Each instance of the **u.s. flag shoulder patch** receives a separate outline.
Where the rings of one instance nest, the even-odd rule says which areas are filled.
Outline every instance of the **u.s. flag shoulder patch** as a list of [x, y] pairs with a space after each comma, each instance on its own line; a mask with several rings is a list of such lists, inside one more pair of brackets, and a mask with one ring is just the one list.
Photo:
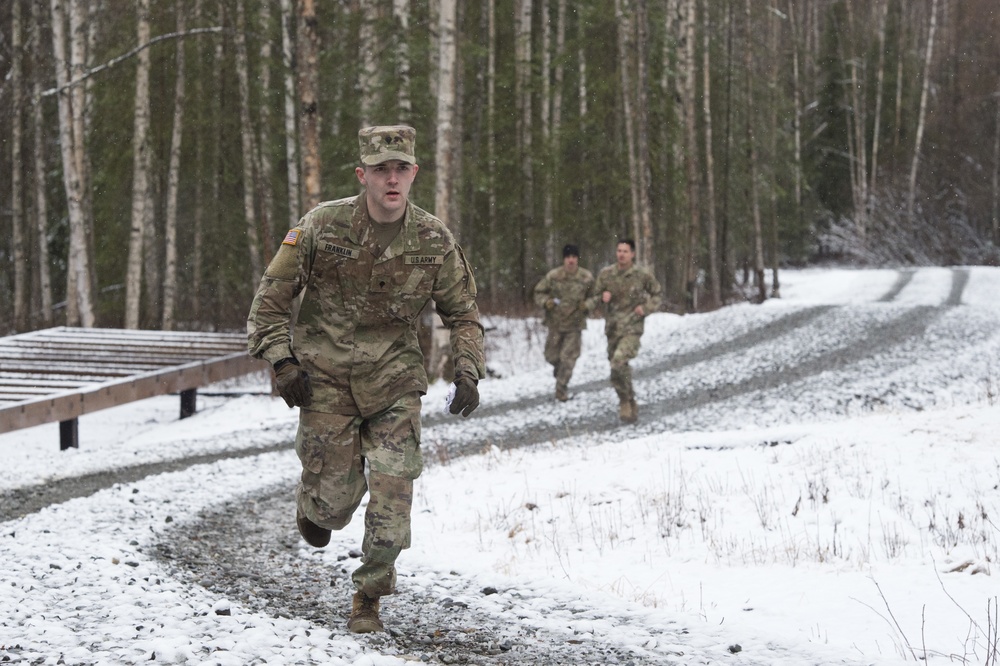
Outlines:
[[293, 229], [288, 231], [281, 244], [294, 246], [297, 245], [298, 240], [301, 233], [301, 229]]

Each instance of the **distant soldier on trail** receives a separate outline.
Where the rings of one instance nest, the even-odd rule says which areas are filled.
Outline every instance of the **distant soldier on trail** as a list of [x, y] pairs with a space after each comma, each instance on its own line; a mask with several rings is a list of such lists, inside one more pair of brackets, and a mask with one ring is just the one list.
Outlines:
[[611, 366], [610, 379], [620, 401], [619, 417], [625, 423], [637, 422], [638, 412], [629, 363], [638, 353], [646, 316], [660, 308], [661, 286], [649, 271], [635, 264], [635, 243], [633, 239], [620, 239], [616, 248], [616, 264], [605, 267], [598, 275], [594, 290], [596, 295], [589, 300], [588, 307], [595, 308], [598, 302], [605, 304], [605, 330], [608, 347], [608, 356]]
[[588, 310], [587, 300], [594, 295], [594, 279], [591, 272], [579, 267], [579, 251], [576, 245], [568, 244], [563, 247], [563, 265], [551, 270], [534, 288], [534, 302], [544, 309], [544, 323], [548, 329], [544, 352], [545, 360], [553, 366], [553, 373], [556, 379], [555, 398], [560, 401], [569, 400], [568, 385], [581, 350], [581, 332], [585, 329]]
[[[468, 416], [479, 404], [477, 382], [485, 375], [483, 337], [472, 270], [450, 231], [435, 217], [409, 202], [408, 195], [418, 169], [414, 156], [415, 130], [407, 126], [376, 126], [359, 131], [360, 163], [354, 172], [364, 189], [359, 196], [318, 204], [288, 232], [260, 282], [247, 321], [249, 354], [272, 363], [278, 391], [290, 407], [301, 407], [295, 447], [303, 468], [297, 490], [296, 524], [304, 540], [316, 548], [328, 545], [332, 531], [344, 528], [368, 491], [361, 564], [352, 574], [355, 592], [347, 629], [357, 634], [385, 630], [379, 615], [379, 598], [395, 593], [395, 562], [402, 549], [409, 547], [413, 483], [423, 469], [420, 441], [421, 396], [427, 391], [427, 378], [415, 328], [422, 310], [431, 298], [451, 336], [455, 386], [450, 411]], [[297, 319], [291, 314], [301, 295]]]

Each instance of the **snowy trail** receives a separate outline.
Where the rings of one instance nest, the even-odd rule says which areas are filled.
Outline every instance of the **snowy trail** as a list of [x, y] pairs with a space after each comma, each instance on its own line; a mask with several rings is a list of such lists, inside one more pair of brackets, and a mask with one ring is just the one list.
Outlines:
[[[299, 465], [290, 447], [295, 417], [264, 398], [213, 402], [201, 417], [180, 423], [160, 414], [125, 423], [108, 449], [56, 457], [50, 470], [13, 438], [0, 439], [0, 453], [9, 461], [0, 510], [0, 661], [31, 664], [130, 664], [143, 662], [207, 664], [322, 663], [395, 666], [414, 660], [492, 666], [514, 664], [895, 664], [907, 661], [906, 649], [862, 648], [784, 633], [779, 609], [729, 607], [726, 626], [609, 595], [607, 584], [580, 587], [580, 577], [600, 575], [563, 570], [562, 556], [600, 564], [613, 553], [563, 550], [559, 518], [544, 519], [514, 488], [533, 466], [533, 450], [465, 458], [480, 480], [454, 499], [436, 498], [414, 516], [424, 540], [400, 562], [400, 593], [384, 606], [389, 635], [355, 637], [342, 628], [361, 529], [360, 517], [321, 552], [305, 547], [293, 529], [291, 495]], [[737, 306], [701, 316], [651, 316], [634, 375], [642, 409], [637, 427], [618, 426], [598, 322], [591, 322], [569, 403], [551, 403], [552, 377], [544, 366], [511, 378], [482, 382], [484, 408], [465, 422], [444, 418], [434, 404], [442, 387], [434, 385], [426, 402], [424, 437], [429, 479], [449, 474], [459, 455], [564, 440], [538, 449], [550, 457], [549, 466], [609, 453], [608, 445], [679, 456], [691, 450], [706, 470], [735, 463], [741, 477], [764, 444], [786, 443], [812, 467], [836, 450], [802, 424], [818, 421], [846, 424], [876, 415], [976, 404], [993, 391], [1000, 353], [1000, 315], [995, 298], [1000, 272], [980, 268], [874, 272], [836, 284], [810, 272], [791, 282], [789, 300], [761, 306]], [[974, 569], [992, 558], [989, 516], [1000, 510], [989, 458], [963, 460], [957, 453], [948, 468], [963, 479], [967, 498], [942, 479], [941, 521], [957, 513], [983, 533], [982, 546], [955, 548], [948, 558], [966, 556]], [[636, 471], [580, 498], [585, 528], [640, 533], [625, 517], [602, 513], [622, 488], [630, 489]], [[509, 552], [481, 571], [475, 531], [483, 549], [494, 539], [513, 552], [554, 551], [549, 576], [503, 576]], [[699, 571], [719, 555], [697, 551], [675, 562], [668, 552], [679, 545], [657, 534], [638, 554], [644, 568], [661, 558], [684, 571]], [[434, 525], [448, 521], [445, 506], [474, 515], [474, 523], [440, 536], [445, 558], [435, 557]], [[757, 633], [749, 632], [733, 609], [778, 618]], [[966, 607], [983, 592], [975, 581], [951, 580]], [[709, 569], [703, 574], [723, 585], [752, 588], [752, 582]], [[576, 496], [572, 485], [552, 482], [550, 505]], [[985, 439], [975, 430], [962, 440], [962, 454], [975, 455]], [[679, 493], [694, 505], [707, 501], [691, 480]], [[868, 474], [873, 455], [860, 448], [849, 461]], [[883, 548], [907, 550], [908, 540], [894, 531]], [[967, 645], [941, 652], [946, 660], [978, 653]], [[518, 462], [509, 477], [490, 479], [490, 469]], [[775, 462], [797, 456], [776, 451], [762, 475], [776, 474]], [[813, 547], [821, 546], [823, 517], [817, 513]], [[940, 538], [930, 533], [919, 537], [921, 554]], [[539, 531], [554, 540], [549, 545], [520, 537]], [[809, 573], [809, 566], [787, 572], [789, 582]], [[926, 475], [944, 467], [928, 454]], [[796, 486], [771, 493], [795, 499]], [[584, 474], [610, 474], [608, 462]], [[709, 477], [709, 497], [724, 487]], [[904, 513], [904, 484], [894, 504]], [[945, 453], [933, 438], [926, 453]], [[793, 464], [787, 475], [802, 480]]]

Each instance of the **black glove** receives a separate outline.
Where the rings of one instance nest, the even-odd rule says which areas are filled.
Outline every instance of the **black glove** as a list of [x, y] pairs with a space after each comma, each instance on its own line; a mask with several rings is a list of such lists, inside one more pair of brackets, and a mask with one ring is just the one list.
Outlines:
[[466, 375], [459, 375], [455, 380], [456, 389], [455, 394], [450, 406], [449, 410], [451, 414], [458, 414], [461, 410], [463, 417], [468, 417], [479, 405], [479, 395], [476, 381]]
[[311, 402], [313, 395], [308, 373], [302, 369], [296, 358], [290, 357], [280, 360], [274, 364], [277, 389], [279, 393], [289, 407], [301, 406], [308, 406]]

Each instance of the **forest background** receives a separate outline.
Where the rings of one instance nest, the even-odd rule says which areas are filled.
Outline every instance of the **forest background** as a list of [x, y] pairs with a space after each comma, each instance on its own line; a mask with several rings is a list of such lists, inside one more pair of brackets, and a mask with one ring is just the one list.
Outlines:
[[404, 123], [416, 126], [419, 173], [411, 197], [452, 228], [475, 267], [483, 308], [494, 311], [524, 312], [534, 282], [559, 261], [564, 242], [580, 245], [583, 265], [595, 270], [613, 260], [616, 237], [630, 236], [665, 287], [667, 309], [677, 312], [704, 310], [732, 301], [780, 296], [780, 267], [832, 261], [860, 265], [997, 264], [1000, 239], [1000, 12], [990, 0], [4, 0], [0, 13], [0, 334], [58, 325], [209, 330], [241, 328], [258, 279], [285, 231], [313, 204], [356, 194], [357, 130], [365, 125]]

